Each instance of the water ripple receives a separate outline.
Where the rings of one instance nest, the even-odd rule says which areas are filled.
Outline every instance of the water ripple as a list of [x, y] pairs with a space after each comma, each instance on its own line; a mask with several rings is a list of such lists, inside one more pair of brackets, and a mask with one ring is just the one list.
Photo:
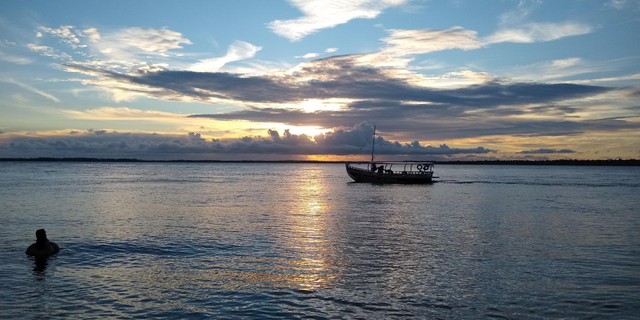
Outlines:
[[[343, 165], [301, 164], [61, 164], [53, 165], [31, 163], [0, 168], [0, 216], [6, 228], [0, 228], [0, 279], [0, 319], [71, 318], [93, 319], [120, 318], [326, 319], [331, 318], [379, 319], [511, 319], [586, 318], [633, 319], [640, 311], [636, 298], [640, 295], [640, 223], [636, 206], [640, 172], [625, 168], [607, 168], [607, 175], [593, 175], [593, 168], [540, 168], [437, 166], [441, 182], [426, 186], [349, 184]], [[45, 227], [50, 238], [63, 248], [41, 269], [23, 253], [36, 228]]]

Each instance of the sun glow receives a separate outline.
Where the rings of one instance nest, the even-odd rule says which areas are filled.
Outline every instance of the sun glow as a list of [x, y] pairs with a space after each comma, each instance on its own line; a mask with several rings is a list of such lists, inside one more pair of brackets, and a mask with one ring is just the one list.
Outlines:
[[331, 131], [330, 129], [323, 128], [319, 126], [291, 126], [285, 125], [284, 124], [282, 132], [286, 129], [288, 129], [291, 134], [298, 135], [304, 134], [313, 139], [313, 137], [322, 134], [324, 134]]
[[312, 113], [320, 111], [336, 111], [343, 110], [345, 106], [353, 100], [347, 99], [331, 99], [306, 99], [298, 102], [285, 104], [281, 104], [278, 106], [279, 108], [292, 109], [300, 110], [307, 113]]

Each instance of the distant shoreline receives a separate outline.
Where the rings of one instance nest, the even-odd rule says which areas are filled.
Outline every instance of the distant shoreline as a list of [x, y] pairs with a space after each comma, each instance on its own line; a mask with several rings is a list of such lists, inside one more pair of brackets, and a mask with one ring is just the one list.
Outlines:
[[[36, 158], [0, 158], [0, 162], [88, 162], [97, 163], [101, 162], [106, 163], [344, 163], [349, 161], [332, 161], [310, 160], [146, 160], [131, 158], [88, 158], [80, 157], [66, 158], [44, 157]], [[459, 165], [548, 165], [581, 166], [640, 166], [640, 159], [614, 159], [610, 160], [486, 160], [466, 161], [462, 160], [456, 161], [432, 161], [436, 164]], [[367, 161], [352, 161], [362, 163]]]

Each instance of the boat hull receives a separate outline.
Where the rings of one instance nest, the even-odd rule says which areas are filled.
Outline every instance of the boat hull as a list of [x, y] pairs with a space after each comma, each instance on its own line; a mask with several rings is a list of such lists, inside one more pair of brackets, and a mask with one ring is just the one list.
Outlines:
[[346, 166], [346, 170], [349, 176], [356, 182], [378, 183], [385, 184], [391, 183], [400, 184], [426, 184], [433, 183], [433, 172], [409, 173], [380, 173], [351, 166], [347, 162]]

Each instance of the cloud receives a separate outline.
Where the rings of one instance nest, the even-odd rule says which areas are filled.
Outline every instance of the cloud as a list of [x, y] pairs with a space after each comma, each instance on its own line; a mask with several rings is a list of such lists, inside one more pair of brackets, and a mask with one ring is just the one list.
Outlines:
[[544, 61], [526, 65], [514, 67], [502, 74], [517, 81], [530, 81], [535, 78], [538, 81], [570, 81], [573, 83], [579, 83], [580, 81], [575, 80], [575, 76], [605, 71], [606, 70], [605, 63], [598, 63], [590, 62], [578, 57], [570, 57], [562, 59], [558, 59], [550, 61]]
[[0, 51], [0, 60], [5, 61], [11, 63], [22, 65], [29, 64], [33, 62], [31, 59], [26, 58], [12, 55], [4, 53]]
[[525, 23], [529, 18], [531, 14], [535, 11], [536, 7], [540, 5], [543, 2], [540, 0], [520, 0], [515, 8], [511, 10], [506, 11], [499, 17], [499, 21], [500, 25], [504, 26], [509, 25], [516, 25]]
[[142, 110], [133, 108], [121, 107], [109, 107], [105, 106], [105, 107], [94, 108], [81, 111], [77, 110], [63, 110], [61, 111], [73, 119], [96, 120], [150, 120], [165, 121], [185, 117], [185, 115], [178, 114], [153, 110]]
[[[244, 137], [235, 139], [205, 139], [201, 134], [194, 132], [182, 135], [134, 133], [126, 133], [104, 130], [74, 131], [54, 136], [38, 137], [14, 137], [0, 144], [0, 152], [9, 157], [19, 155], [26, 157], [95, 157], [124, 158], [141, 157], [148, 159], [181, 159], [189, 157], [214, 159], [218, 156], [227, 154], [256, 154], [301, 155], [325, 154], [344, 155], [367, 155], [371, 149], [371, 135], [373, 128], [369, 123], [360, 123], [348, 129], [329, 132], [312, 137], [303, 134], [297, 135], [285, 130], [282, 135], [274, 130], [268, 130], [265, 136]], [[453, 148], [446, 145], [432, 146], [423, 146], [417, 141], [406, 144], [386, 140], [378, 135], [376, 142], [377, 154], [446, 156], [465, 154], [483, 154], [495, 152], [484, 147], [468, 148]]]
[[[182, 48], [182, 44], [191, 44], [191, 41], [183, 37], [181, 33], [167, 29], [157, 29], [133, 27], [124, 29], [104, 37], [104, 41], [111, 45], [118, 43], [124, 48], [135, 48], [147, 54], [153, 54], [164, 55], [170, 50]], [[103, 38], [97, 38], [94, 36], [91, 38], [95, 41], [96, 39], [100, 40]]]
[[[190, 116], [223, 120], [244, 120], [258, 122], [285, 123], [296, 126], [347, 127], [355, 121], [366, 119], [377, 124], [379, 128], [407, 140], [415, 138], [435, 140], [474, 138], [486, 136], [514, 136], [529, 137], [575, 135], [590, 131], [604, 131], [638, 130], [640, 126], [637, 122], [620, 119], [606, 119], [585, 121], [578, 118], [569, 118], [559, 114], [552, 118], [536, 118], [530, 119], [522, 116], [528, 115], [534, 117], [540, 112], [538, 108], [530, 111], [523, 111], [515, 107], [507, 112], [500, 110], [490, 109], [486, 114], [474, 112], [474, 108], [467, 108], [459, 106], [405, 104], [388, 101], [352, 103], [346, 111], [319, 111], [308, 113], [300, 110], [253, 108], [249, 110], [220, 114], [202, 114]], [[517, 114], [521, 119], [509, 117]], [[556, 112], [564, 112], [559, 107]]]
[[11, 78], [8, 78], [0, 77], [0, 82], [3, 82], [15, 85], [23, 89], [36, 94], [47, 99], [56, 103], [60, 103], [61, 101], [56, 97], [32, 86]]
[[6, 42], [0, 42], [0, 60], [15, 64], [22, 65], [24, 65], [29, 64], [33, 62], [31, 59], [24, 57], [11, 54], [3, 49], [7, 49], [11, 50], [14, 46], [15, 48], [15, 44], [10, 42], [4, 41]]
[[318, 53], [308, 53], [301, 56], [295, 56], [295, 58], [310, 59], [316, 58], [320, 56], [320, 54]]
[[306, 64], [295, 74], [274, 76], [249, 76], [227, 73], [199, 73], [195, 72], [162, 70], [132, 74], [124, 74], [71, 64], [68, 67], [84, 73], [122, 84], [121, 88], [126, 89], [128, 85], [134, 90], [138, 87], [150, 88], [148, 92], [159, 97], [173, 95], [188, 97], [198, 100], [219, 99], [245, 102], [272, 103], [299, 102], [306, 99], [320, 99], [339, 98], [373, 100], [394, 100], [413, 101], [423, 103], [441, 103], [468, 106], [491, 106], [515, 104], [540, 103], [564, 99], [593, 95], [607, 91], [604, 87], [568, 84], [512, 83], [495, 81], [478, 85], [454, 89], [439, 89], [415, 86], [402, 80], [389, 77], [380, 69], [356, 66], [347, 56], [329, 59], [319, 60]]
[[87, 37], [88, 38], [90, 42], [95, 43], [99, 42], [101, 40], [101, 36], [97, 29], [95, 28], [88, 28], [83, 30], [83, 35]]
[[574, 83], [585, 84], [612, 83], [616, 84], [620, 86], [628, 86], [628, 83], [631, 82], [640, 83], [640, 73], [636, 73], [634, 74], [626, 74], [618, 76], [610, 77], [597, 78], [593, 78], [582, 80], [577, 80], [571, 81]]
[[38, 30], [40, 31], [37, 34], [38, 37], [42, 37], [43, 33], [48, 34], [55, 37], [59, 39], [64, 43], [70, 46], [75, 49], [83, 46], [78, 36], [78, 31], [72, 26], [68, 25], [64, 25], [57, 28], [41, 27]]
[[576, 153], [576, 151], [569, 149], [557, 149], [539, 148], [541, 149], [527, 150], [525, 150], [518, 153], [522, 154], [563, 154]]
[[552, 41], [566, 37], [582, 35], [590, 33], [592, 29], [589, 25], [581, 23], [572, 22], [560, 23], [538, 22], [524, 24], [519, 27], [505, 28], [498, 31], [482, 40], [484, 44], [490, 44], [510, 42], [513, 43], [528, 43]]
[[[391, 76], [383, 69], [358, 65], [355, 61], [360, 56], [340, 56], [303, 63], [293, 73], [250, 76], [220, 72], [196, 72], [161, 70], [125, 74], [80, 66], [69, 66], [97, 77], [96, 84], [113, 86], [119, 90], [127, 90], [161, 99], [204, 101], [216, 101], [234, 104], [244, 109], [232, 112], [190, 115], [196, 117], [223, 120], [241, 120], [265, 123], [278, 123], [297, 126], [320, 126], [326, 128], [347, 127], [366, 119], [405, 137], [432, 137], [436, 139], [461, 138], [495, 135], [547, 135], [574, 134], [590, 130], [620, 130], [633, 127], [632, 122], [625, 120], [614, 122], [586, 122], [573, 116], [575, 109], [567, 108], [563, 101], [577, 101], [602, 95], [613, 90], [606, 87], [561, 83], [513, 82], [505, 80], [492, 80], [473, 85], [450, 88], [425, 87]], [[314, 109], [303, 108], [305, 101], [321, 101]], [[321, 102], [333, 99], [336, 106], [324, 107]], [[553, 112], [553, 116], [540, 117], [543, 113], [547, 115]]]
[[81, 30], [74, 26], [67, 25], [56, 28], [41, 27], [36, 35], [39, 41], [44, 41], [45, 36], [50, 36], [58, 39], [64, 44], [72, 48], [72, 52], [66, 53], [59, 52], [51, 47], [35, 44], [27, 45], [31, 50], [46, 56], [80, 63], [81, 62], [105, 69], [126, 69], [136, 65], [140, 66], [154, 64], [176, 56], [173, 51], [192, 43], [180, 33], [166, 28], [156, 29], [135, 27], [125, 28], [107, 32], [101, 32], [96, 28], [88, 28]]
[[303, 13], [302, 17], [296, 19], [284, 20], [276, 20], [269, 23], [268, 26], [273, 32], [290, 40], [295, 41], [299, 40], [322, 29], [332, 28], [338, 25], [346, 23], [354, 19], [373, 19], [386, 9], [404, 4], [406, 0], [355, 0], [351, 1], [333, 0], [290, 0], [289, 2]]
[[398, 69], [397, 74], [411, 74], [414, 78], [418, 75], [411, 71], [410, 63], [414, 56], [447, 50], [475, 50], [498, 43], [510, 42], [515, 43], [529, 43], [550, 41], [591, 32], [591, 28], [584, 24], [567, 22], [569, 23], [529, 23], [516, 27], [505, 27], [493, 34], [483, 39], [478, 38], [476, 31], [467, 29], [457, 26], [446, 29], [424, 30], [408, 29], [410, 30], [396, 29], [387, 30], [388, 36], [382, 39], [386, 46], [378, 51], [360, 55], [358, 62], [364, 65]]
[[57, 50], [53, 48], [46, 46], [37, 45], [33, 44], [28, 44], [27, 47], [28, 48], [32, 51], [44, 56], [60, 60], [71, 60], [71, 56], [63, 52]]
[[640, 9], [640, 1], [636, 0], [608, 0], [605, 4], [605, 5], [613, 8], [619, 10], [629, 9], [639, 11]]
[[452, 28], [440, 30], [388, 30], [389, 36], [382, 40], [388, 46], [382, 50], [382, 54], [387, 54], [395, 56], [402, 56], [423, 54], [438, 51], [456, 49], [468, 50], [481, 48], [481, 44], [477, 39], [475, 31], [465, 29], [461, 27], [452, 27]]
[[247, 42], [241, 41], [235, 41], [228, 49], [225, 56], [201, 60], [189, 67], [189, 71], [204, 72], [214, 72], [218, 70], [228, 63], [248, 59], [254, 57], [262, 48]]
[[432, 30], [413, 30], [395, 29], [387, 30], [388, 36], [382, 39], [385, 46], [377, 51], [359, 55], [353, 61], [361, 65], [379, 68], [386, 68], [392, 70], [398, 75], [407, 74], [414, 78], [419, 74], [409, 71], [412, 69], [409, 65], [414, 56], [445, 50], [451, 50], [455, 49], [468, 50], [477, 49], [482, 46], [481, 42], [477, 39], [476, 32], [459, 27], [453, 27], [448, 29]]
[[[311, 52], [312, 53], [307, 53], [303, 55], [299, 56], [295, 56], [295, 58], [302, 59], [314, 59], [319, 57], [323, 54], [319, 53]], [[334, 53], [338, 51], [338, 49], [336, 48], [328, 48], [324, 50], [323, 53]]]
[[590, 33], [593, 29], [590, 25], [583, 23], [570, 21], [557, 23], [551, 22], [534, 22], [530, 21], [530, 17], [535, 10], [542, 2], [537, 0], [533, 1], [520, 1], [515, 9], [506, 12], [500, 16], [499, 23], [500, 27], [496, 32], [482, 40], [484, 45], [499, 43], [527, 43], [544, 42], [556, 40], [567, 37], [582, 35]]

